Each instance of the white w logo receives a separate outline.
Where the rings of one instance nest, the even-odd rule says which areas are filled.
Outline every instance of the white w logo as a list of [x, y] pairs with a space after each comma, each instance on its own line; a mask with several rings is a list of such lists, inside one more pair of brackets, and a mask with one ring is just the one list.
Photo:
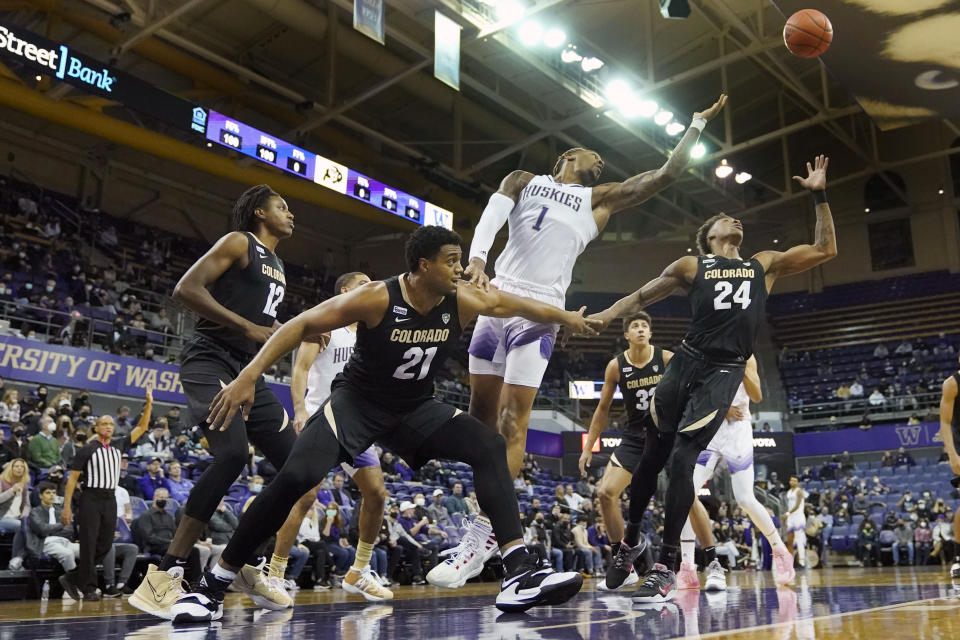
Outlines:
[[896, 431], [902, 446], [916, 446], [919, 442], [922, 427], [918, 425], [910, 426], [897, 427]]

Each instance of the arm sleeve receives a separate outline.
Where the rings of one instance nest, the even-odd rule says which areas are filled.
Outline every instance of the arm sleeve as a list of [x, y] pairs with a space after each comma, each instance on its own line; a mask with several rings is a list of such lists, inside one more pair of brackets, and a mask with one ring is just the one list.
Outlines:
[[500, 193], [493, 193], [476, 227], [470, 249], [469, 259], [479, 258], [488, 263], [488, 254], [498, 232], [506, 221], [515, 204], [513, 200], [507, 196]]

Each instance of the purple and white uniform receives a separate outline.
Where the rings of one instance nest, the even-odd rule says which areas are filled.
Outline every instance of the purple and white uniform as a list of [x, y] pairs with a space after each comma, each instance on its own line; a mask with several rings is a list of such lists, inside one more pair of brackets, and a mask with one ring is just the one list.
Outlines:
[[697, 464], [706, 467], [712, 471], [721, 459], [726, 465], [731, 475], [749, 469], [753, 464], [753, 434], [752, 425], [749, 415], [749, 407], [750, 399], [742, 382], [733, 400], [732, 406], [739, 408], [745, 417], [739, 420], [725, 420], [706, 448], [697, 459]]
[[[598, 232], [592, 209], [592, 188], [580, 185], [558, 183], [551, 176], [540, 175], [533, 178], [521, 192], [508, 218], [509, 234], [506, 246], [495, 262], [495, 277], [491, 282], [503, 291], [538, 300], [562, 308], [565, 302], [565, 293], [571, 282], [574, 264], [589, 242], [597, 236]], [[500, 376], [508, 384], [539, 387], [553, 349], [558, 327], [552, 324], [540, 324], [520, 318], [492, 318], [481, 315], [476, 324], [469, 349], [469, 373]]]
[[[330, 395], [332, 380], [341, 372], [353, 353], [356, 342], [356, 333], [345, 326], [331, 332], [330, 342], [318, 355], [310, 367], [307, 377], [307, 392], [304, 402], [307, 410], [311, 416], [317, 411]], [[353, 466], [343, 462], [342, 467], [351, 478], [361, 468], [380, 465], [374, 445], [355, 458]]]

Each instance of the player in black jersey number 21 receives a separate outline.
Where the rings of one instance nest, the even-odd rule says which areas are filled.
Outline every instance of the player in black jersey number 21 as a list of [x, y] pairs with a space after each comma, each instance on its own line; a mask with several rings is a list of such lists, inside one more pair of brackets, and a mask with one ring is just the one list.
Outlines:
[[[663, 541], [658, 561], [633, 596], [637, 602], [660, 602], [671, 599], [676, 591], [676, 569], [681, 531], [694, 499], [693, 473], [697, 458], [719, 429], [742, 380], [746, 361], [753, 353], [758, 327], [764, 315], [767, 294], [778, 277], [800, 273], [837, 256], [833, 219], [825, 194], [828, 159], [819, 155], [812, 166], [807, 162], [808, 177], [793, 177], [813, 194], [816, 205], [816, 242], [796, 246], [784, 252], [763, 251], [746, 260], [739, 255], [744, 232], [740, 221], [723, 214], [709, 218], [697, 233], [699, 257], [686, 256], [669, 265], [661, 275], [596, 316], [606, 324], [618, 317], [632, 316], [646, 306], [675, 293], [687, 293], [693, 311], [690, 328], [656, 389], [651, 409], [654, 425], [648, 426], [643, 455], [632, 479], [630, 501], [646, 505], [655, 492], [658, 474], [670, 458]], [[632, 549], [624, 542], [617, 553], [629, 555]]]
[[358, 325], [355, 350], [344, 371], [333, 380], [330, 397], [307, 422], [285, 466], [250, 506], [213, 571], [207, 573], [173, 608], [176, 622], [213, 620], [221, 617], [224, 592], [248, 555], [281, 524], [298, 498], [339, 462], [350, 462], [375, 441], [384, 444], [416, 468], [432, 458], [449, 458], [472, 465], [480, 507], [490, 515], [507, 573], [495, 605], [504, 611], [521, 611], [537, 605], [563, 603], [578, 592], [583, 581], [577, 572], [559, 573], [541, 565], [524, 547], [517, 503], [507, 463], [505, 440], [477, 419], [433, 398], [434, 378], [452, 346], [457, 344], [461, 330], [481, 314], [497, 317], [521, 316], [535, 322], [556, 323], [594, 335], [599, 321], [586, 321], [581, 312], [569, 312], [547, 304], [496, 290], [484, 291], [462, 281], [460, 237], [452, 231], [433, 226], [416, 229], [404, 247], [409, 272], [380, 282], [369, 283], [300, 314], [277, 331], [239, 375], [216, 396], [210, 412], [211, 429], [225, 429], [240, 409], [245, 415], [254, 400], [254, 383], [268, 366], [305, 340], [353, 323]]

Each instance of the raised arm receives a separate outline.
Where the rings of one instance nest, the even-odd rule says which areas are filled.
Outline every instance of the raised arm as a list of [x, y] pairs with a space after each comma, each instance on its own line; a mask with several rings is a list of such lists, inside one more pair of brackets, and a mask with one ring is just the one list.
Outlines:
[[231, 232], [224, 236], [184, 274], [174, 288], [173, 299], [204, 318], [221, 326], [227, 327], [260, 343], [265, 342], [273, 332], [273, 328], [256, 325], [218, 303], [207, 288], [235, 264], [246, 266], [247, 254], [249, 247], [249, 240], [245, 234], [238, 232]]
[[834, 224], [830, 207], [825, 194], [827, 168], [830, 159], [821, 155], [816, 158], [812, 167], [807, 163], [808, 177], [793, 176], [802, 186], [810, 191], [816, 203], [816, 219], [815, 238], [813, 244], [804, 244], [795, 246], [784, 252], [770, 251], [761, 252], [756, 256], [764, 266], [767, 276], [767, 286], [768, 292], [778, 277], [792, 275], [806, 271], [837, 256], [837, 248]]
[[958, 455], [953, 435], [952, 422], [958, 388], [955, 380], [952, 376], [944, 381], [942, 388], [942, 393], [939, 412], [940, 418], [940, 433], [945, 450], [948, 456], [951, 469], [955, 475], [960, 475], [960, 455]]
[[280, 327], [261, 348], [251, 362], [237, 375], [236, 379], [221, 390], [210, 405], [210, 413], [207, 419], [213, 429], [226, 430], [238, 409], [242, 409], [242, 416], [246, 419], [252, 406], [256, 381], [274, 362], [305, 340], [314, 341], [334, 329], [360, 322], [370, 327], [379, 324], [388, 305], [389, 295], [384, 282], [371, 282], [346, 293], [335, 296], [300, 314]]
[[592, 449], [607, 423], [609, 416], [609, 412], [619, 380], [619, 370], [616, 358], [610, 360], [606, 366], [603, 386], [600, 399], [592, 417], [586, 442], [579, 460], [579, 466], [582, 476], [587, 478], [587, 472], [592, 460]]
[[758, 372], [757, 362], [755, 356], [751, 356], [746, 363], [743, 383], [746, 391], [752, 402], [757, 403], [762, 402], [763, 398], [761, 384]]
[[305, 405], [305, 398], [307, 390], [307, 378], [309, 370], [316, 358], [325, 346], [326, 343], [302, 342], [297, 352], [291, 376], [290, 392], [295, 414], [293, 424], [295, 431], [299, 434], [309, 417]]
[[461, 326], [466, 326], [478, 315], [505, 318], [519, 316], [538, 323], [555, 323], [563, 325], [573, 332], [588, 335], [597, 335], [598, 321], [585, 319], [583, 313], [586, 307], [581, 308], [578, 312], [569, 311], [529, 298], [518, 296], [493, 288], [486, 290], [476, 288], [462, 282], [458, 287], [458, 298]]
[[721, 94], [717, 102], [705, 111], [693, 113], [692, 123], [668, 158], [660, 168], [639, 174], [619, 183], [612, 183], [598, 186], [593, 189], [593, 211], [598, 228], [603, 229], [612, 214], [640, 204], [675, 182], [681, 177], [689, 164], [693, 148], [697, 143], [704, 126], [722, 110], [727, 100], [727, 95]]
[[152, 394], [154, 388], [152, 384], [147, 384], [145, 391], [145, 402], [138, 425], [130, 432], [130, 444], [133, 445], [141, 437], [146, 433], [149, 428], [151, 422], [153, 397]]
[[647, 306], [676, 293], [688, 291], [697, 271], [697, 259], [691, 256], [685, 256], [672, 263], [657, 277], [647, 283], [637, 291], [619, 300], [610, 307], [602, 312], [589, 317], [601, 320], [603, 329], [615, 319], [629, 316], [638, 312]]
[[488, 253], [493, 244], [495, 237], [506, 221], [522, 191], [534, 176], [527, 172], [518, 170], [510, 173], [503, 179], [497, 192], [493, 194], [487, 204], [475, 229], [469, 255], [469, 263], [463, 274], [472, 285], [481, 287], [487, 290], [489, 286], [489, 280], [484, 270], [489, 257]]

